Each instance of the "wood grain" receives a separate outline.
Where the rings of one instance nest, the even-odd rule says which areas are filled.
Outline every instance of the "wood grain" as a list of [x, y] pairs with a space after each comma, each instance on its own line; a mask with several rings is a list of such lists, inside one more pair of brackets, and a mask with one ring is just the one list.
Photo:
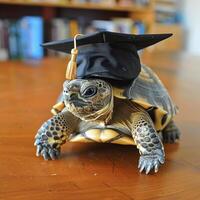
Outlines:
[[54, 161], [45, 161], [41, 158], [35, 157], [34, 136], [41, 123], [51, 116], [50, 110], [56, 99], [61, 89], [65, 74], [66, 61], [63, 59], [49, 58], [42, 61], [24, 62], [17, 61], [0, 63], [0, 153], [0, 200], [18, 199], [23, 200], [32, 199], [36, 200], [47, 199], [55, 200], [60, 199], [76, 200], [109, 199], [119, 200], [134, 199], [157, 199], [161, 200], [168, 199], [200, 199], [200, 192], [199, 188], [200, 184], [200, 131], [199, 127], [200, 121], [199, 117], [200, 105], [200, 70], [199, 66], [200, 62], [200, 58], [184, 55], [151, 55], [147, 54], [143, 56], [143, 62], [151, 66], [159, 75], [162, 80], [165, 84], [174, 100], [179, 107], [180, 111], [179, 115], [176, 117], [176, 121], [181, 130], [182, 134], [180, 143], [176, 144], [169, 144], [165, 145], [166, 157], [166, 164], [160, 168], [159, 173], [147, 176], [138, 172], [137, 165], [139, 154], [135, 147], [131, 146], [127, 146], [99, 144], [83, 144], [67, 143], [62, 150], [62, 155], [60, 160]]

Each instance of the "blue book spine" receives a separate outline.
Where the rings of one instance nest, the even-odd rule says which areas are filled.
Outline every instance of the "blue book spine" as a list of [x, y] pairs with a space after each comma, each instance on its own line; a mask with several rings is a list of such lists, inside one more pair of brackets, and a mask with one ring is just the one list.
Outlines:
[[20, 38], [21, 42], [22, 54], [24, 59], [39, 59], [43, 58], [43, 50], [41, 46], [39, 45], [43, 43], [43, 21], [41, 17], [27, 16], [25, 17], [23, 17], [20, 22], [21, 27], [20, 32]]
[[134, 24], [137, 30], [138, 34], [145, 34], [146, 30], [145, 29], [145, 24], [139, 21], [136, 21], [135, 24]]
[[19, 22], [11, 20], [13, 21], [10, 21], [9, 30], [9, 46], [10, 58], [13, 59], [18, 59], [20, 58], [19, 43], [19, 32], [18, 23]]

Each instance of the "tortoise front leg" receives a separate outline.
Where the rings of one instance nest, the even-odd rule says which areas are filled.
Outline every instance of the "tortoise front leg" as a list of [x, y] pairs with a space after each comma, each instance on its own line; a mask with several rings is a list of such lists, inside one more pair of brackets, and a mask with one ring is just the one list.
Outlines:
[[147, 113], [140, 112], [136, 112], [135, 114], [134, 112], [133, 122], [133, 126], [132, 133], [134, 140], [141, 155], [139, 161], [138, 167], [141, 173], [144, 169], [145, 170], [147, 175], [149, 173], [152, 168], [155, 172], [157, 172], [160, 165], [161, 164], [163, 164], [165, 159], [164, 148], [160, 138], [157, 133], [155, 129], [152, 121]]
[[65, 143], [68, 138], [69, 135], [72, 134], [76, 127], [77, 123], [77, 118], [72, 115], [71, 113], [67, 112], [63, 112], [54, 116], [50, 119], [45, 122], [38, 131], [35, 137], [35, 141], [34, 145], [35, 145], [37, 149], [36, 152], [36, 156], [43, 156], [45, 160], [49, 160], [50, 159], [54, 160], [58, 157], [60, 153], [60, 149], [61, 145]]

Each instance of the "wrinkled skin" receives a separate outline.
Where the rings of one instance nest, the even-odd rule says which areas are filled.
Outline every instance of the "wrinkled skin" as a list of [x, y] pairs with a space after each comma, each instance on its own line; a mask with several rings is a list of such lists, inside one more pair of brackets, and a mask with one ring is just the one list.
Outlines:
[[76, 116], [80, 118], [87, 118], [88, 115], [92, 115], [98, 111], [99, 111], [109, 104], [111, 100], [112, 90], [111, 86], [104, 81], [103, 80], [93, 79], [86, 80], [82, 79], [75, 79], [77, 80], [68, 81], [64, 82], [63, 87], [63, 99], [66, 106], [68, 110]]

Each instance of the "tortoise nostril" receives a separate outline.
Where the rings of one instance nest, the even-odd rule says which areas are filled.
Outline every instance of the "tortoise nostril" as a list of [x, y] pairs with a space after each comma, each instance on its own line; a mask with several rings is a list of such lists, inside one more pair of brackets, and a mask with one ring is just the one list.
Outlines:
[[64, 96], [69, 96], [69, 91], [68, 90], [64, 90], [63, 92]]

